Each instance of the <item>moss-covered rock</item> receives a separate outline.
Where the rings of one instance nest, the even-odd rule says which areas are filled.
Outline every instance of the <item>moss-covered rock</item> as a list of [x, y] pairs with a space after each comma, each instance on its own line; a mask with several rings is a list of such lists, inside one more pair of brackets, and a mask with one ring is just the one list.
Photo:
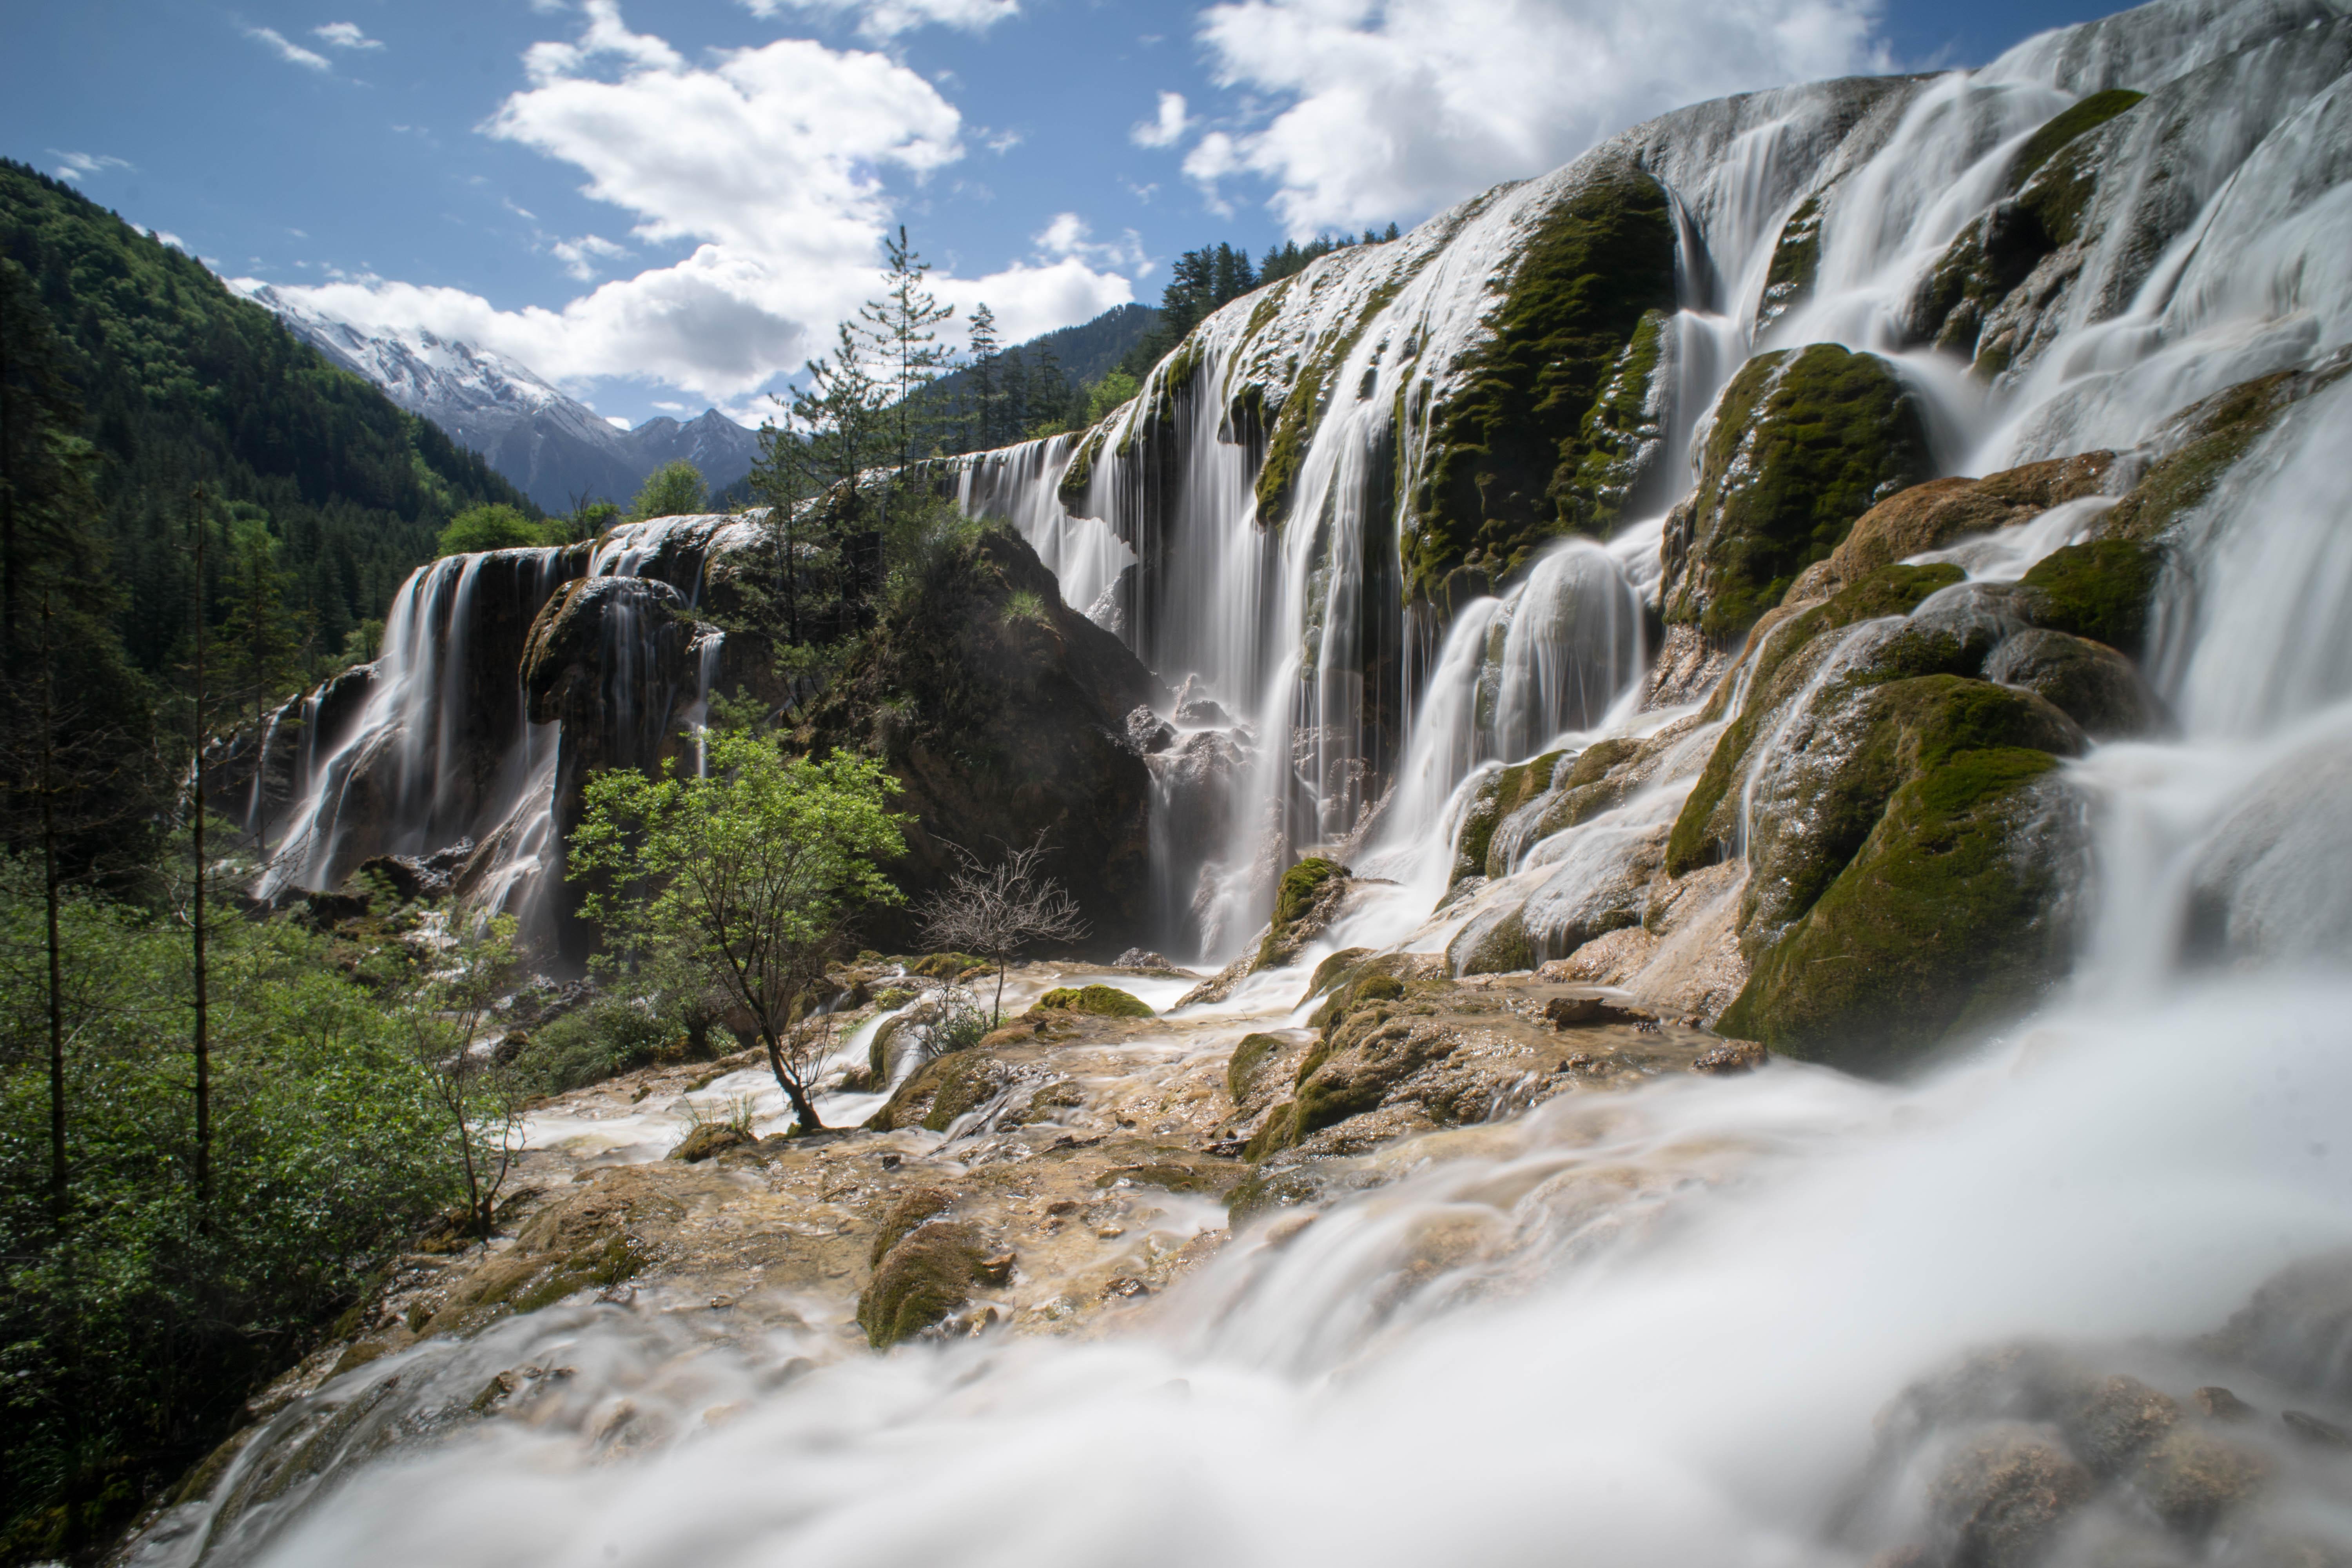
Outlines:
[[1293, 961], [1310, 938], [1323, 930], [1345, 890], [1349, 874], [1346, 868], [1328, 858], [1308, 856], [1289, 868], [1281, 879], [1269, 927], [1255, 955], [1255, 969], [1276, 967]]
[[1516, 906], [1488, 911], [1467, 924], [1447, 948], [1448, 964], [1457, 975], [1513, 973], [1532, 969], [1535, 958], [1521, 909]]
[[1035, 1009], [1110, 1017], [1152, 1017], [1152, 1009], [1125, 990], [1095, 983], [1080, 987], [1066, 987], [1048, 990], [1034, 1005]]
[[756, 1142], [751, 1135], [731, 1125], [720, 1123], [702, 1123], [693, 1127], [669, 1152], [667, 1158], [687, 1163], [699, 1163], [729, 1149]]
[[1801, 202], [1785, 223], [1777, 240], [1759, 304], [1756, 324], [1759, 334], [1809, 297], [1818, 271], [1821, 227], [1824, 213], [1822, 195], [1817, 192]]
[[2209, 497], [2219, 481], [2293, 405], [2352, 373], [2352, 360], [2338, 354], [2315, 370], [2280, 372], [2237, 384], [2172, 416], [2155, 443], [2165, 454], [2104, 520], [2104, 536], [2151, 542]]
[[2161, 548], [2130, 539], [2110, 537], [2059, 549], [2035, 564], [2021, 582], [2018, 602], [2036, 626], [2099, 642], [2136, 658], [2143, 647], [2149, 603], [2164, 566]]
[[1654, 309], [1643, 314], [1632, 338], [1613, 363], [1573, 443], [1565, 445], [1549, 489], [1563, 525], [1571, 531], [1600, 539], [1612, 534], [1650, 499], [1659, 481], [1672, 393], [1667, 312]]
[[1263, 1033], [1254, 1033], [1244, 1037], [1237, 1045], [1228, 1063], [1226, 1081], [1230, 1096], [1236, 1104], [1247, 1100], [1257, 1087], [1261, 1076], [1276, 1058], [1290, 1048], [1290, 1044], [1279, 1037]]
[[1664, 613], [1669, 623], [1692, 625], [1717, 645], [1730, 643], [1780, 600], [1801, 570], [1828, 557], [1871, 506], [1929, 477], [1932, 462], [1919, 405], [1885, 361], [1830, 343], [1757, 356], [1747, 363], [1723, 395], [1705, 447], [1697, 489], [1669, 518], [1664, 546], [1667, 584]]
[[1986, 667], [1986, 679], [2033, 691], [2073, 720], [2093, 739], [2120, 739], [2146, 733], [2158, 721], [2156, 700], [2130, 660], [2112, 647], [2061, 632], [2036, 628], [2019, 633], [2002, 643]]
[[1497, 770], [1482, 782], [1466, 808], [1456, 835], [1454, 861], [1448, 883], [1449, 888], [1472, 876], [1500, 876], [1509, 869], [1496, 863], [1493, 853], [1495, 830], [1505, 819], [1537, 799], [1552, 786], [1554, 775], [1567, 752], [1554, 752]]
[[1895, 685], [1870, 695], [1880, 717], [1872, 739], [1903, 778], [1851, 858], [1824, 879], [1832, 851], [1789, 873], [1826, 882], [1823, 891], [1753, 959], [1749, 983], [1717, 1023], [1723, 1033], [1758, 1040], [1780, 1053], [1866, 1072], [1892, 1072], [1943, 1041], [2022, 1013], [2063, 972], [2070, 935], [2063, 909], [2081, 869], [2078, 815], [2051, 777], [2057, 760], [2051, 750], [2003, 743], [2020, 734], [2053, 734], [2038, 699], [1983, 683], [1939, 676]]
[[1012, 1080], [1011, 1070], [990, 1052], [976, 1047], [939, 1056], [908, 1075], [888, 1100], [864, 1125], [867, 1131], [887, 1131], [919, 1126], [933, 1131], [945, 1132], [957, 1118], [988, 1102]]
[[2111, 89], [2091, 94], [2047, 121], [2021, 147], [2008, 174], [2008, 186], [2014, 191], [2027, 183], [2059, 150], [2142, 101], [2147, 94], [2130, 89]]
[[1790, 617], [1767, 637], [1759, 635], [1749, 657], [1754, 666], [1747, 680], [1748, 700], [1726, 727], [1677, 818], [1668, 842], [1664, 867], [1676, 878], [1721, 858], [1736, 831], [1734, 788], [1757, 742], [1769, 735], [1786, 704], [1796, 699], [1820, 658], [1833, 646], [1828, 637], [1864, 621], [1908, 614], [1935, 593], [1965, 579], [1959, 567], [1945, 564], [1916, 567], [1898, 564], [1884, 567], [1843, 589], [1828, 601]]
[[875, 1349], [886, 1349], [950, 1316], [969, 1300], [971, 1287], [981, 1279], [984, 1256], [979, 1234], [971, 1225], [934, 1220], [919, 1226], [887, 1250], [857, 1305], [856, 1320]]
[[1389, 1016], [1385, 1008], [1376, 1007], [1353, 1014], [1332, 1030], [1328, 1047], [1299, 1087], [1288, 1138], [1291, 1144], [1347, 1119], [1379, 1108], [1396, 1086], [1432, 1061], [1450, 1054], [1460, 1042], [1451, 1032], [1411, 1017]]
[[869, 1250], [868, 1266], [878, 1268], [890, 1250], [920, 1226], [949, 1212], [958, 1201], [958, 1195], [945, 1188], [926, 1185], [915, 1187], [899, 1194], [886, 1211]]
[[[1562, 195], [1524, 247], [1492, 322], [1493, 333], [1461, 377], [1460, 388], [1433, 416], [1430, 458], [1411, 500], [1412, 523], [1403, 545], [1409, 595], [1432, 600], [1446, 574], [1474, 556], [1499, 577], [1519, 567], [1548, 540], [1581, 519], [1593, 525], [1625, 503], [1610, 493], [1636, 479], [1656, 353], [1637, 342], [1649, 314], [1675, 310], [1675, 233], [1670, 201], [1657, 181], [1628, 159], [1601, 163]], [[1595, 408], [1614, 389], [1608, 410]]]
[[2027, 521], [2062, 503], [2099, 493], [2115, 464], [2112, 451], [2093, 452], [2035, 463], [1976, 479], [1953, 477], [1930, 480], [1898, 492], [1866, 511], [1826, 561], [1804, 572], [1790, 590], [1791, 599], [1830, 595], [1887, 565], [1922, 552], [1941, 549], [1965, 537], [1991, 532]]
[[914, 974], [948, 981], [954, 981], [971, 969], [994, 967], [990, 960], [971, 954], [951, 952], [929, 953], [906, 965], [908, 971]]

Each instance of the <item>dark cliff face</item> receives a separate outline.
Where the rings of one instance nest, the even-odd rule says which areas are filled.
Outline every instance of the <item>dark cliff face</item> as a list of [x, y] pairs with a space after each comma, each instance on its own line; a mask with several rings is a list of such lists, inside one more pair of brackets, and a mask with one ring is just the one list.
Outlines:
[[1093, 928], [1087, 946], [1116, 950], [1145, 924], [1149, 875], [1149, 771], [1125, 736], [1124, 716], [1139, 704], [1167, 705], [1167, 690], [1117, 638], [1062, 602], [1055, 579], [1027, 543], [1008, 530], [988, 529], [940, 552], [923, 570], [919, 585], [866, 637], [845, 672], [805, 714], [794, 739], [814, 753], [845, 748], [882, 758], [905, 788], [898, 808], [913, 816], [905, 859], [888, 868], [908, 898], [902, 909], [877, 912], [863, 939], [882, 949], [914, 949], [923, 904], [958, 866], [957, 846], [988, 861], [1045, 833], [1055, 874], [1067, 884]]

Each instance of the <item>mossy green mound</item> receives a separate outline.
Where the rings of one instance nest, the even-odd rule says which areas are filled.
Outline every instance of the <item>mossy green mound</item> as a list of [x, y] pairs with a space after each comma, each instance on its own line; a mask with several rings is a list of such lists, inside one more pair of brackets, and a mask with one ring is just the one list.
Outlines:
[[1946, 1040], [2022, 1014], [2064, 972], [2065, 935], [2058, 912], [2069, 883], [2067, 813], [2045, 789], [2055, 761], [2049, 752], [2021, 747], [1961, 751], [1897, 791], [1863, 847], [1795, 929], [1754, 967], [1748, 984], [1717, 1025], [1725, 1034], [1759, 1040], [1779, 1053], [1869, 1074], [1895, 1071]]
[[1319, 922], [1312, 918], [1337, 894], [1348, 874], [1346, 868], [1326, 858], [1309, 857], [1288, 868], [1278, 885], [1269, 929], [1262, 942], [1255, 963], [1258, 968], [1274, 967], [1291, 960], [1310, 933], [1305, 927], [1319, 928]]
[[2035, 564], [2021, 582], [2021, 600], [2036, 625], [2104, 644], [2137, 658], [2143, 647], [2149, 603], [2162, 570], [2163, 555], [2158, 547], [2127, 538], [2106, 538], [2059, 549]]
[[1803, 833], [1782, 833], [1761, 850], [1752, 871], [1743, 940], [1752, 976], [1717, 1028], [1788, 1054], [1865, 1071], [1888, 1071], [1955, 1034], [2010, 1016], [2063, 968], [2064, 942], [2057, 910], [2074, 878], [2075, 817], [2045, 785], [2059, 755], [2080, 752], [2080, 731], [2032, 693], [1944, 674], [1893, 682], [1861, 693], [1860, 740], [1809, 807]]
[[2168, 421], [2167, 434], [2174, 449], [2151, 468], [2104, 521], [2103, 536], [2147, 541], [2155, 539], [2210, 496], [2224, 474], [2245, 456], [2291, 406], [2352, 373], [2352, 363], [2338, 359], [2319, 371], [2283, 371], [2236, 384], [2187, 408]]
[[961, 952], [946, 952], [928, 954], [906, 965], [909, 973], [926, 977], [951, 981], [972, 968], [992, 968], [992, 961], [982, 957]]
[[1818, 271], [1821, 226], [1824, 213], [1821, 194], [1809, 196], [1790, 214], [1777, 239], [1759, 305], [1757, 326], [1760, 331], [1809, 297]]
[[921, 1185], [900, 1194], [886, 1212], [869, 1251], [868, 1265], [878, 1268], [889, 1251], [915, 1229], [951, 1209], [957, 1200], [956, 1194], [943, 1188]]
[[1274, 1059], [1288, 1048], [1288, 1043], [1278, 1037], [1263, 1033], [1254, 1033], [1244, 1037], [1237, 1045], [1228, 1063], [1226, 1081], [1230, 1096], [1237, 1104], [1247, 1100]]
[[[1906, 616], [1936, 592], [1965, 579], [1960, 567], [1942, 563], [1918, 567], [1898, 564], [1880, 569], [1777, 628], [1752, 655], [1756, 665], [1747, 682], [1751, 697], [1724, 731], [1676, 820], [1668, 842], [1664, 868], [1677, 878], [1719, 858], [1727, 847], [1727, 806], [1733, 786], [1755, 742], [1769, 732], [1785, 702], [1792, 699], [1821, 653], [1815, 642], [1828, 633], [1882, 616]], [[1734, 683], [1727, 679], [1721, 687], [1727, 693]]]
[[1474, 875], [1500, 876], [1507, 871], [1491, 856], [1493, 834], [1502, 820], [1549, 790], [1565, 752], [1554, 752], [1497, 770], [1483, 782], [1466, 810], [1456, 836], [1455, 856], [1448, 884], [1449, 888]]
[[936, 1221], [921, 1225], [888, 1249], [870, 1284], [859, 1298], [856, 1318], [874, 1349], [886, 1349], [950, 1316], [969, 1300], [971, 1287], [980, 1277], [983, 1256], [978, 1232], [967, 1224]]
[[1447, 955], [1450, 967], [1459, 975], [1515, 973], [1534, 967], [1533, 948], [1520, 910], [1514, 908], [1475, 920], [1462, 931], [1449, 947]]
[[1858, 519], [1876, 502], [1929, 477], [1933, 465], [1918, 404], [1885, 361], [1830, 343], [1760, 355], [1748, 362], [1723, 395], [1705, 449], [1697, 489], [1668, 520], [1666, 620], [1694, 626], [1713, 642], [1726, 643], [1740, 635], [1780, 599], [1800, 571], [1828, 557]]
[[2086, 97], [2046, 121], [2021, 148], [2007, 177], [2011, 190], [2023, 186], [2059, 150], [2142, 101], [2147, 94], [2128, 89], [2109, 89]]
[[1675, 236], [1670, 200], [1655, 180], [1627, 160], [1604, 166], [1561, 196], [1523, 252], [1493, 321], [1493, 332], [1454, 395], [1434, 415], [1431, 458], [1412, 499], [1412, 524], [1403, 546], [1409, 595], [1433, 600], [1446, 574], [1475, 555], [1498, 578], [1519, 567], [1542, 543], [1569, 527], [1605, 530], [1641, 484], [1637, 434], [1646, 420], [1662, 333], [1644, 318], [1675, 310]]
[[907, 1076], [889, 1100], [863, 1125], [867, 1131], [888, 1131], [919, 1126], [944, 1133], [956, 1119], [988, 1101], [1005, 1086], [1010, 1075], [1003, 1064], [982, 1049], [971, 1048], [939, 1056]]
[[1152, 1017], [1152, 1010], [1137, 997], [1116, 987], [1097, 984], [1077, 987], [1055, 988], [1047, 992], [1034, 1004], [1035, 1009], [1115, 1017]]
[[1986, 669], [1987, 679], [2032, 690], [2072, 719], [2095, 739], [2126, 738], [2144, 733], [2155, 725], [2158, 716], [2157, 702], [2129, 659], [2113, 647], [2058, 631], [2037, 628], [2020, 633], [2004, 641]]

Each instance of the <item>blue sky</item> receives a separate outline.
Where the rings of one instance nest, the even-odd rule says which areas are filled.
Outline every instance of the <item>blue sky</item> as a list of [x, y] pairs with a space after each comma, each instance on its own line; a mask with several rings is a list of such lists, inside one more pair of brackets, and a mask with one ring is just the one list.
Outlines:
[[1128, 297], [1155, 301], [1174, 253], [1223, 238], [1258, 252], [1287, 235], [1416, 220], [1497, 180], [1543, 173], [1622, 126], [1687, 100], [1847, 71], [1980, 63], [2031, 33], [2116, 8], [2094, 4], [1939, 5], [1896, 0], [1236, 0], [1216, 5], [1060, 0], [1, 0], [0, 152], [66, 178], [136, 223], [173, 236], [226, 276], [271, 282], [349, 320], [436, 331], [505, 352], [608, 414], [631, 420], [715, 404], [748, 418], [871, 289], [879, 235], [903, 221], [957, 303], [987, 299], [1013, 338], [1086, 318]]

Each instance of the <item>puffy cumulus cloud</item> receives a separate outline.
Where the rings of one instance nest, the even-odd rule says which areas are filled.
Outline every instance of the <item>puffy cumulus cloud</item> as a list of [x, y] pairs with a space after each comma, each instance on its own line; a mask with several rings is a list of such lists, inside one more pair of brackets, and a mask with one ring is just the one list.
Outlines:
[[322, 56], [292, 42], [275, 29], [264, 26], [247, 26], [244, 30], [248, 37], [264, 45], [288, 62], [323, 72], [331, 69], [330, 62]]
[[788, 8], [801, 12], [856, 17], [859, 32], [871, 38], [887, 38], [926, 25], [945, 26], [976, 32], [1019, 14], [1019, 0], [741, 0], [744, 6], [757, 16], [771, 17]]
[[[923, 78], [881, 54], [836, 50], [791, 38], [688, 61], [660, 37], [630, 31], [614, 0], [588, 0], [577, 38], [534, 45], [524, 57], [530, 85], [509, 96], [481, 129], [582, 170], [584, 194], [631, 213], [635, 237], [649, 245], [692, 245], [686, 258], [609, 280], [559, 308], [498, 309], [471, 292], [362, 277], [279, 291], [310, 310], [367, 326], [421, 329], [495, 350], [575, 389], [607, 376], [658, 381], [732, 407], [830, 344], [835, 324], [879, 290], [879, 244], [893, 218], [885, 172], [919, 179], [962, 156], [959, 112]], [[999, 273], [974, 279], [933, 278], [940, 296], [961, 306], [988, 300], [1009, 334], [1023, 335], [1079, 321], [1133, 297], [1127, 278], [1096, 269], [1142, 254], [1136, 243], [1096, 244], [1081, 225]], [[583, 281], [628, 252], [609, 239], [590, 236], [538, 242]]]
[[1159, 94], [1157, 113], [1155, 119], [1138, 123], [1130, 130], [1130, 138], [1138, 145], [1151, 148], [1171, 147], [1181, 141], [1191, 126], [1186, 100], [1181, 93], [1163, 90]]
[[1205, 137], [1186, 158], [1185, 170], [1215, 201], [1221, 181], [1246, 173], [1276, 186], [1270, 205], [1294, 233], [1424, 215], [1502, 179], [1537, 174], [1564, 163], [1616, 131], [1687, 102], [1781, 83], [1890, 68], [1875, 34], [1875, 0], [1228, 0], [1203, 12], [1201, 29], [1218, 82], [1287, 105], [1257, 128]]

